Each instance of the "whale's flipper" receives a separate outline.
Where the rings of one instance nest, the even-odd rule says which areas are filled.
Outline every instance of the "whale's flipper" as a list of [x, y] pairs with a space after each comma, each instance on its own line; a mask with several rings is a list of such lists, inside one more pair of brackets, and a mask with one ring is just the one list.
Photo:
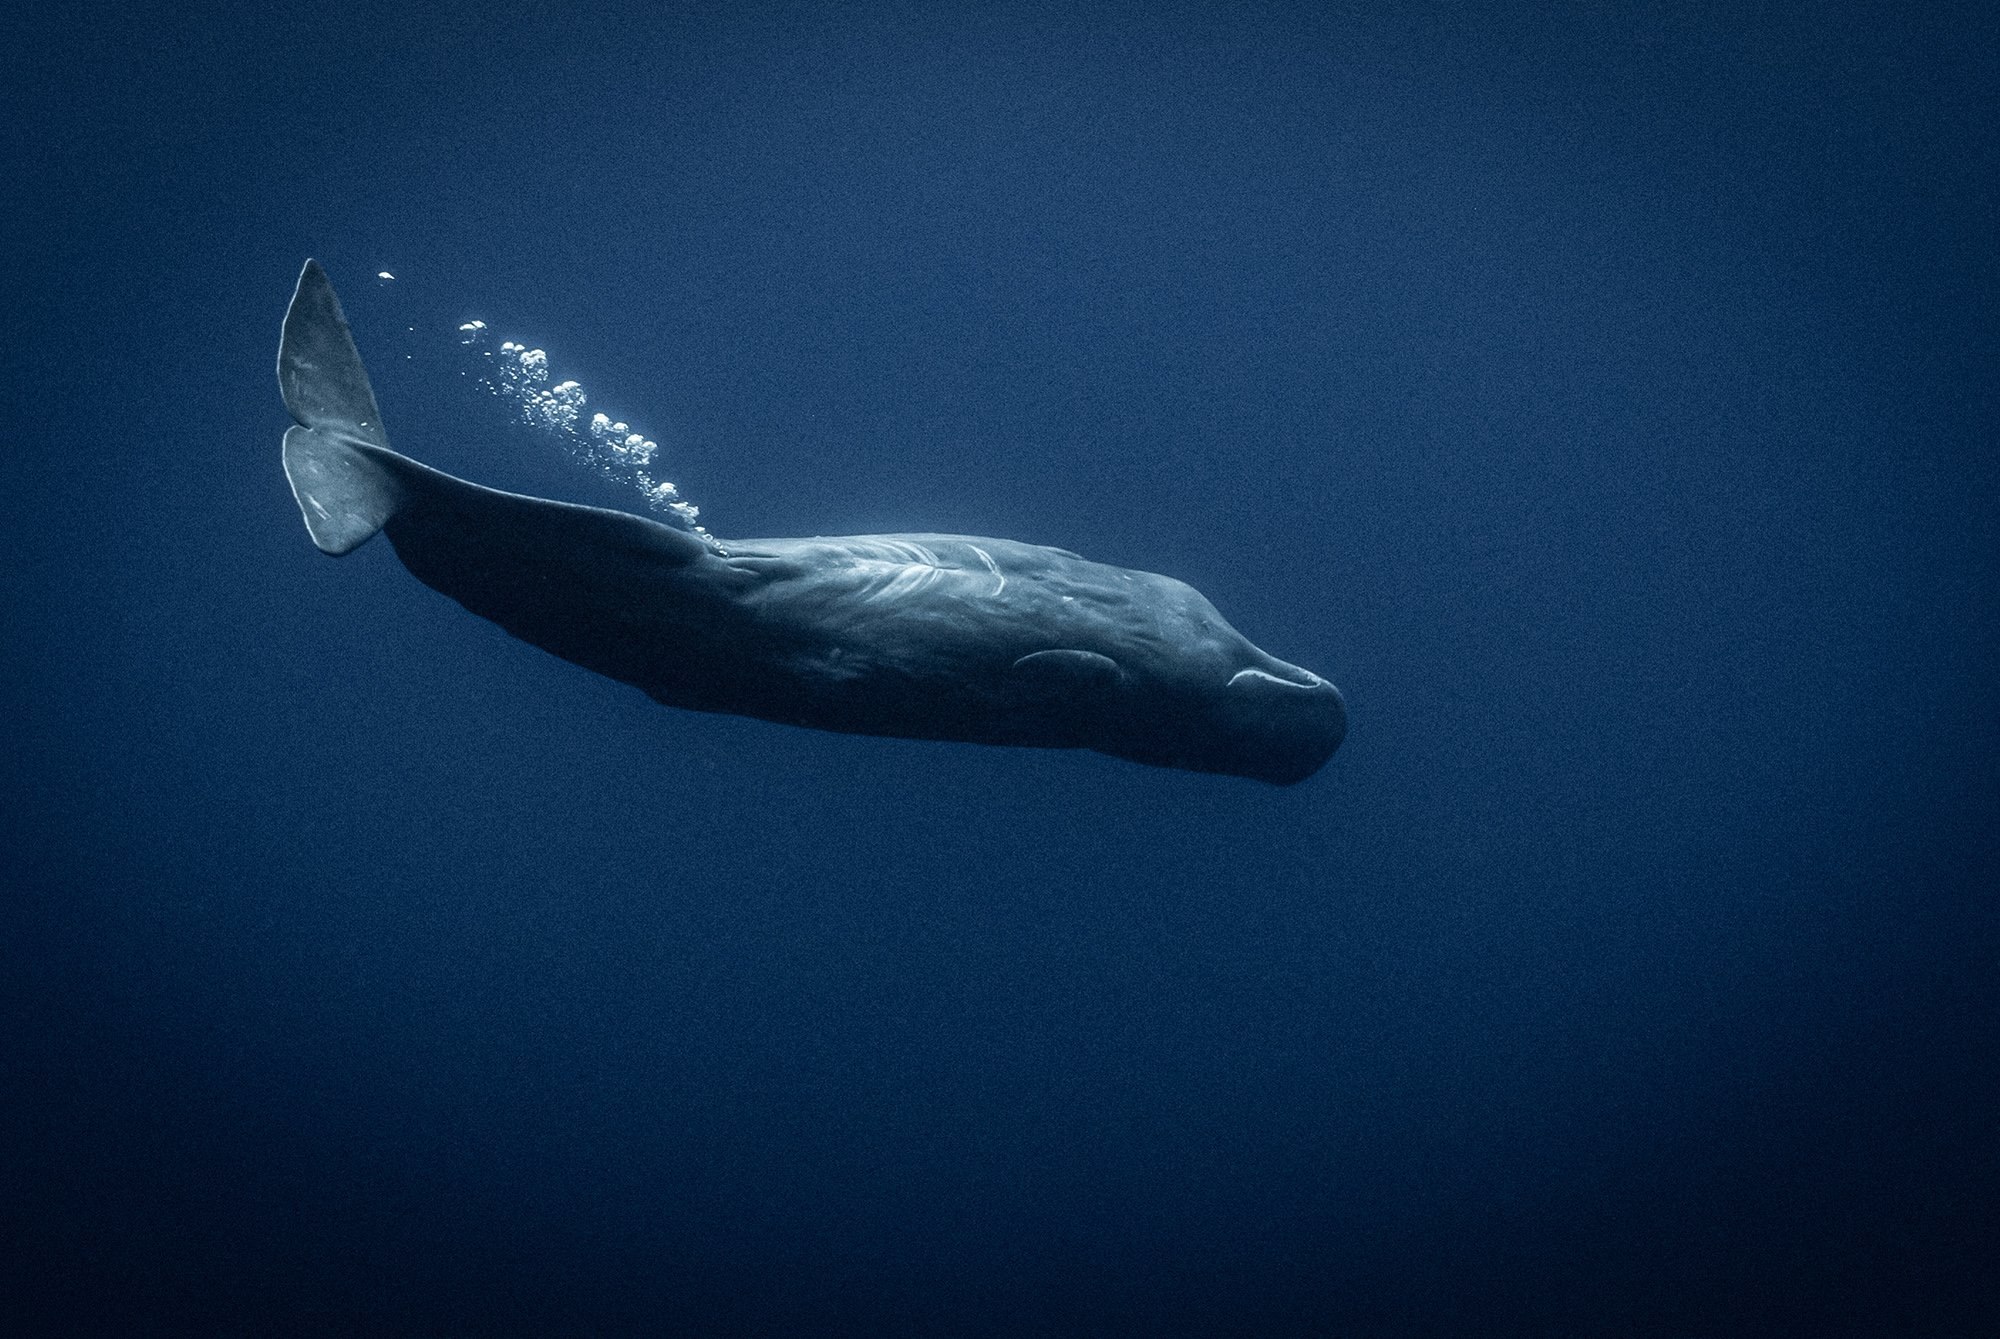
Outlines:
[[1013, 662], [1012, 671], [1019, 680], [1037, 684], [1051, 691], [1074, 693], [1096, 693], [1118, 688], [1129, 682], [1129, 676], [1115, 660], [1100, 654], [1072, 649], [1050, 649], [1026, 655]]
[[298, 424], [285, 433], [283, 455], [286, 473], [314, 544], [329, 555], [344, 555], [373, 536], [402, 505], [406, 493], [392, 469], [376, 453], [388, 454], [388, 444], [372, 389], [337, 298], [318, 262], [306, 261], [283, 325], [278, 370], [284, 402]]

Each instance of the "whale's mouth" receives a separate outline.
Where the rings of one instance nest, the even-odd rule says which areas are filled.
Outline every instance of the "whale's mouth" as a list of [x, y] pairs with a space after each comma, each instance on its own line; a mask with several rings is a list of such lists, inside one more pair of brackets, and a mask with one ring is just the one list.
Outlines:
[[1296, 666], [1285, 666], [1286, 673], [1281, 675], [1254, 668], [1246, 668], [1235, 673], [1228, 682], [1229, 687], [1246, 686], [1266, 682], [1280, 686], [1308, 690], [1326, 687], [1326, 681], [1309, 671]]

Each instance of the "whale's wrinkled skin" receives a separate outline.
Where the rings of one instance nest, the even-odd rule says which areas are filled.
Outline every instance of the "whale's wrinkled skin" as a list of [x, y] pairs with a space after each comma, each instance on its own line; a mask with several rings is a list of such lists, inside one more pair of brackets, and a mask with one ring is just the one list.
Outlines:
[[1345, 737], [1345, 704], [1333, 684], [1252, 646], [1194, 589], [1169, 577], [1098, 564], [1063, 550], [986, 537], [916, 534], [716, 541], [631, 514], [500, 492], [446, 475], [390, 450], [368, 379], [323, 269], [308, 260], [285, 318], [278, 367], [285, 404], [298, 424], [284, 434], [283, 465], [314, 543], [329, 555], [347, 553], [380, 530], [415, 577], [530, 644], [638, 688], [665, 705], [870, 735], [1099, 751], [1143, 763], [1292, 784], [1318, 771]]

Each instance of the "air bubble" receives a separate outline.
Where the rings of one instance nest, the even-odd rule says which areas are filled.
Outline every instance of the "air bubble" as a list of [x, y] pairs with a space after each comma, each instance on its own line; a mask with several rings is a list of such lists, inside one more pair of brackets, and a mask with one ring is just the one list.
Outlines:
[[719, 553], [721, 545], [697, 521], [699, 509], [681, 498], [675, 483], [654, 479], [650, 472], [660, 445], [629, 424], [600, 411], [585, 417], [588, 398], [583, 386], [571, 379], [548, 385], [551, 375], [547, 351], [510, 340], [501, 342], [497, 361], [489, 344], [491, 333], [483, 321], [469, 321], [457, 326], [458, 342], [490, 362], [481, 369], [480, 384], [497, 397], [511, 404], [520, 422], [561, 442], [568, 450], [606, 475], [638, 490], [649, 509], [670, 524], [693, 533]]

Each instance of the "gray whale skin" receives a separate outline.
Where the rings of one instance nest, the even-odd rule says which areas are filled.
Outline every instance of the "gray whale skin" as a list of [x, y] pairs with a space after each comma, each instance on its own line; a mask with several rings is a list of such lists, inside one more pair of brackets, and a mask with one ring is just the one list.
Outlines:
[[296, 422], [283, 437], [284, 468], [314, 544], [342, 556], [382, 530], [416, 578], [519, 638], [581, 666], [637, 687], [662, 704], [858, 734], [1052, 748], [1084, 748], [1148, 764], [1294, 784], [1315, 773], [1337, 749], [1347, 729], [1343, 699], [1331, 682], [1265, 653], [1235, 631], [1200, 593], [1172, 578], [1099, 564], [1060, 549], [972, 536], [913, 534], [704, 542], [699, 536], [631, 514], [506, 493], [451, 477], [390, 450], [371, 387], [337, 299], [320, 265], [308, 260], [285, 318], [277, 367], [284, 401]]

